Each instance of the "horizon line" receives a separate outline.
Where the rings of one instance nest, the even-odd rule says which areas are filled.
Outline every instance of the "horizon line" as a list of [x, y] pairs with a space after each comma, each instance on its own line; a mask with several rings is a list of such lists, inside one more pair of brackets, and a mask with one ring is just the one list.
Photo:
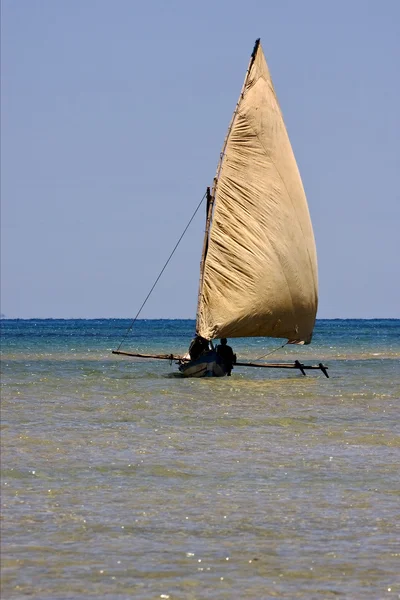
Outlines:
[[[133, 321], [133, 317], [9, 317], [5, 315], [1, 315], [0, 320], [3, 321], [47, 321], [51, 320], [60, 321], [76, 321], [80, 320], [85, 321], [114, 320]], [[316, 319], [316, 322], [321, 321], [337, 321], [360, 320], [365, 321], [400, 320], [400, 316], [398, 317], [321, 317]], [[150, 317], [148, 318], [144, 318], [136, 319], [136, 321], [196, 321], [196, 318], [182, 317]]]

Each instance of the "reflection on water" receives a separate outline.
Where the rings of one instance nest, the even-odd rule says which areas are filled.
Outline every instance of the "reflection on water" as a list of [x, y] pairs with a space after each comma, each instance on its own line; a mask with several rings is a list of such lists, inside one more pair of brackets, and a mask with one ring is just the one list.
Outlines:
[[[387, 337], [377, 336], [377, 325], [353, 325], [332, 336], [322, 332], [316, 348], [306, 348], [312, 360], [328, 358], [331, 380], [316, 372], [305, 378], [297, 374], [236, 369], [232, 378], [196, 380], [169, 377], [169, 362], [133, 361], [107, 355], [111, 331], [101, 321], [89, 327], [90, 336], [84, 336], [85, 323], [67, 322], [68, 335], [78, 328], [80, 342], [69, 355], [60, 321], [49, 331], [60, 335], [25, 335], [5, 337], [2, 371], [2, 552], [2, 598], [30, 597], [35, 599], [138, 598], [222, 599], [229, 598], [375, 599], [400, 597], [399, 569], [400, 433], [398, 424], [400, 387], [400, 343], [391, 330]], [[192, 329], [187, 326], [174, 343], [183, 347]], [[255, 344], [240, 351], [253, 358], [261, 354]], [[160, 342], [160, 324], [154, 334], [154, 349]], [[173, 335], [168, 325], [164, 345]], [[95, 340], [95, 352], [90, 352], [90, 338]], [[331, 354], [331, 336], [338, 340]], [[103, 332], [98, 341], [95, 331]]]

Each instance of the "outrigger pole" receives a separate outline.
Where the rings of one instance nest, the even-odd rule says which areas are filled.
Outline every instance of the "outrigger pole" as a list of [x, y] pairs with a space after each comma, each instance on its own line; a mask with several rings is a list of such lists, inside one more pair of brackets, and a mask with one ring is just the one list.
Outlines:
[[[305, 365], [297, 360], [293, 363], [260, 363], [236, 362], [234, 366], [269, 368], [298, 369], [306, 377], [306, 370], [321, 370], [324, 375], [329, 378], [327, 370], [329, 368], [321, 363], [317, 365]], [[116, 354], [134, 357], [164, 360], [174, 361], [175, 360], [181, 363], [188, 362], [190, 359], [183, 358], [182, 356], [170, 354], [142, 354], [119, 351], [112, 351], [113, 354]]]
[[294, 364], [290, 363], [254, 363], [236, 362], [234, 366], [256, 367], [269, 368], [284, 368], [299, 369], [304, 376], [306, 375], [305, 370], [320, 369], [326, 377], [329, 378], [327, 371], [328, 367], [320, 363], [317, 365], [306, 365], [296, 360]]
[[185, 359], [179, 355], [167, 354], [147, 354], [131, 353], [123, 351], [113, 350], [112, 353], [115, 354], [129, 356], [134, 357], [154, 359], [167, 360], [178, 360], [184, 362], [189, 359]]

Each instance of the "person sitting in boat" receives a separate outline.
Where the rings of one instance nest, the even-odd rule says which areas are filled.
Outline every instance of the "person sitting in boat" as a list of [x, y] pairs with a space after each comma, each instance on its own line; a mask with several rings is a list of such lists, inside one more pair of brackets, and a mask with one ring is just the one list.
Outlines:
[[227, 375], [230, 377], [233, 366], [236, 362], [236, 356], [233, 351], [231, 347], [227, 343], [227, 338], [223, 338], [220, 340], [221, 344], [217, 346], [216, 350], [217, 354], [221, 359], [227, 371]]
[[209, 341], [203, 338], [197, 334], [192, 341], [189, 348], [189, 353], [191, 360], [195, 360], [201, 356], [205, 352], [209, 351]]

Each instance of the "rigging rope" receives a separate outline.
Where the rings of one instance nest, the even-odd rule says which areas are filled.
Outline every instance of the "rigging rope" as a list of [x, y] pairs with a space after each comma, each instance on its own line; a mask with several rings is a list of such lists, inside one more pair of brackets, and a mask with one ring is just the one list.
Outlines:
[[184, 236], [186, 232], [198, 211], [206, 196], [208, 192], [206, 192], [197, 206], [193, 214], [176, 244], [163, 267], [146, 297], [123, 337], [117, 349], [119, 351], [123, 343], [132, 329], [134, 324], [138, 318], [142, 310], [163, 273]]
[[256, 361], [266, 357], [272, 354], [278, 350], [284, 348], [289, 342], [289, 340], [282, 344], [284, 345], [278, 347], [264, 355], [259, 357], [255, 359]]

